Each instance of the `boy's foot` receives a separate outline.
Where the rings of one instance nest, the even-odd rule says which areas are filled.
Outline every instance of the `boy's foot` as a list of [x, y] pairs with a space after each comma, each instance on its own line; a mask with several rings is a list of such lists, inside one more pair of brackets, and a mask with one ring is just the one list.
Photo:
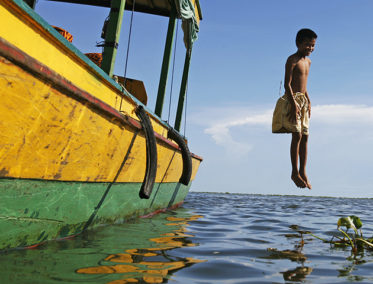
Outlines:
[[305, 183], [306, 183], [306, 187], [310, 189], [311, 191], [312, 187], [310, 183], [306, 174], [300, 174], [300, 176]]
[[291, 178], [296, 185], [296, 186], [300, 188], [304, 188], [308, 186], [307, 185], [305, 181], [301, 178], [299, 174], [293, 174], [291, 177]]

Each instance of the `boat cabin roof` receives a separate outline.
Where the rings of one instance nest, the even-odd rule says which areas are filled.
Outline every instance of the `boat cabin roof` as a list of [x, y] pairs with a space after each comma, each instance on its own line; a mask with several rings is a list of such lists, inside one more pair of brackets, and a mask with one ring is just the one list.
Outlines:
[[[172, 9], [172, 0], [130, 0], [126, 0], [125, 5], [125, 10], [132, 10], [133, 1], [135, 1], [135, 11], [138, 12], [147, 13], [151, 14], [164, 16], [169, 17]], [[110, 7], [111, 0], [49, 0], [47, 1], [63, 2], [79, 4], [83, 4], [97, 6], [106, 7]], [[198, 21], [202, 19], [202, 15], [199, 3], [199, 0], [192, 0], [193, 3], [196, 9], [196, 16]]]

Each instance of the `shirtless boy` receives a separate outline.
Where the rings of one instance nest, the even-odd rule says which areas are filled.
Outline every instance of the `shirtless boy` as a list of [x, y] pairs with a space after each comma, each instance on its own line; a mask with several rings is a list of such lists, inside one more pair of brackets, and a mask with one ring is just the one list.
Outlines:
[[[284, 82], [285, 92], [285, 96], [290, 106], [290, 110], [287, 115], [288, 125], [284, 125], [292, 134], [292, 138], [290, 152], [292, 168], [291, 178], [297, 187], [311, 189], [311, 185], [306, 174], [307, 150], [308, 137], [309, 133], [308, 126], [308, 122], [311, 115], [311, 104], [307, 90], [307, 82], [311, 61], [308, 57], [314, 50], [317, 36], [316, 33], [309, 29], [302, 29], [297, 33], [296, 40], [297, 52], [288, 57], [285, 68], [285, 78]], [[298, 156], [299, 158], [299, 171], [298, 168]]]

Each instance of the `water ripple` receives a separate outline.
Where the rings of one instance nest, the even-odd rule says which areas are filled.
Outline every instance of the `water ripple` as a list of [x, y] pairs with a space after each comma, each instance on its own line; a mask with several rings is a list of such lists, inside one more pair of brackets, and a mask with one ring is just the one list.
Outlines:
[[[280, 283], [289, 282], [293, 283], [330, 283], [353, 282], [369, 283], [373, 278], [373, 258], [371, 252], [366, 252], [363, 257], [364, 261], [358, 261], [351, 256], [351, 248], [333, 248], [329, 245], [309, 235], [304, 235], [303, 239], [297, 231], [310, 231], [318, 236], [329, 240], [338, 234], [336, 227], [337, 220], [342, 216], [357, 215], [364, 221], [364, 236], [371, 236], [373, 232], [373, 222], [367, 214], [371, 200], [367, 199], [356, 199], [283, 196], [268, 196], [250, 195], [191, 193], [188, 198], [185, 207], [200, 213], [203, 207], [203, 221], [192, 222], [189, 228], [193, 233], [199, 246], [192, 248], [193, 254], [208, 261], [191, 268], [193, 272], [198, 271], [198, 277], [190, 282], [199, 283]], [[188, 271], [183, 271], [181, 275], [185, 275]], [[211, 202], [206, 205], [206, 199]], [[292, 229], [295, 224], [297, 229]], [[208, 223], [206, 227], [201, 226]]]
[[362, 219], [364, 236], [369, 237], [373, 236], [373, 221], [370, 215], [371, 199], [357, 199], [285, 196], [244, 195], [238, 194], [190, 193], [183, 208], [159, 214], [150, 219], [137, 219], [125, 224], [102, 227], [74, 239], [57, 242], [50, 242], [36, 249], [16, 251], [0, 254], [2, 269], [0, 273], [2, 283], [107, 283], [111, 284], [128, 283], [235, 283], [348, 283], [352, 282], [373, 283], [373, 251], [362, 250], [353, 255], [350, 247], [334, 247], [307, 233], [310, 232], [328, 241], [338, 234], [336, 221], [342, 216], [357, 215]]

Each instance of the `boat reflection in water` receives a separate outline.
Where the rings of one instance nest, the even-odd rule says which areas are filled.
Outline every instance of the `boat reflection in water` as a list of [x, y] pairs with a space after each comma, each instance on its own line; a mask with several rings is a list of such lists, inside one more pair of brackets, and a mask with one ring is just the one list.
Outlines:
[[[170, 251], [177, 248], [197, 246], [189, 239], [194, 236], [187, 233], [186, 227], [189, 221], [196, 220], [202, 217], [200, 214], [186, 217], [175, 217], [171, 216], [167, 217], [163, 227], [164, 232], [155, 237], [149, 238], [149, 247], [128, 248], [124, 248], [123, 252], [111, 254], [99, 262], [98, 266], [82, 267], [75, 271], [80, 274], [93, 274], [97, 275], [120, 274], [120, 279], [107, 282], [112, 284], [117, 283], [163, 283], [169, 279], [175, 271], [203, 261], [189, 257], [179, 257], [170, 255]], [[148, 234], [149, 230], [147, 233], [139, 232], [134, 235], [143, 234]], [[160, 231], [158, 226], [157, 231]]]

